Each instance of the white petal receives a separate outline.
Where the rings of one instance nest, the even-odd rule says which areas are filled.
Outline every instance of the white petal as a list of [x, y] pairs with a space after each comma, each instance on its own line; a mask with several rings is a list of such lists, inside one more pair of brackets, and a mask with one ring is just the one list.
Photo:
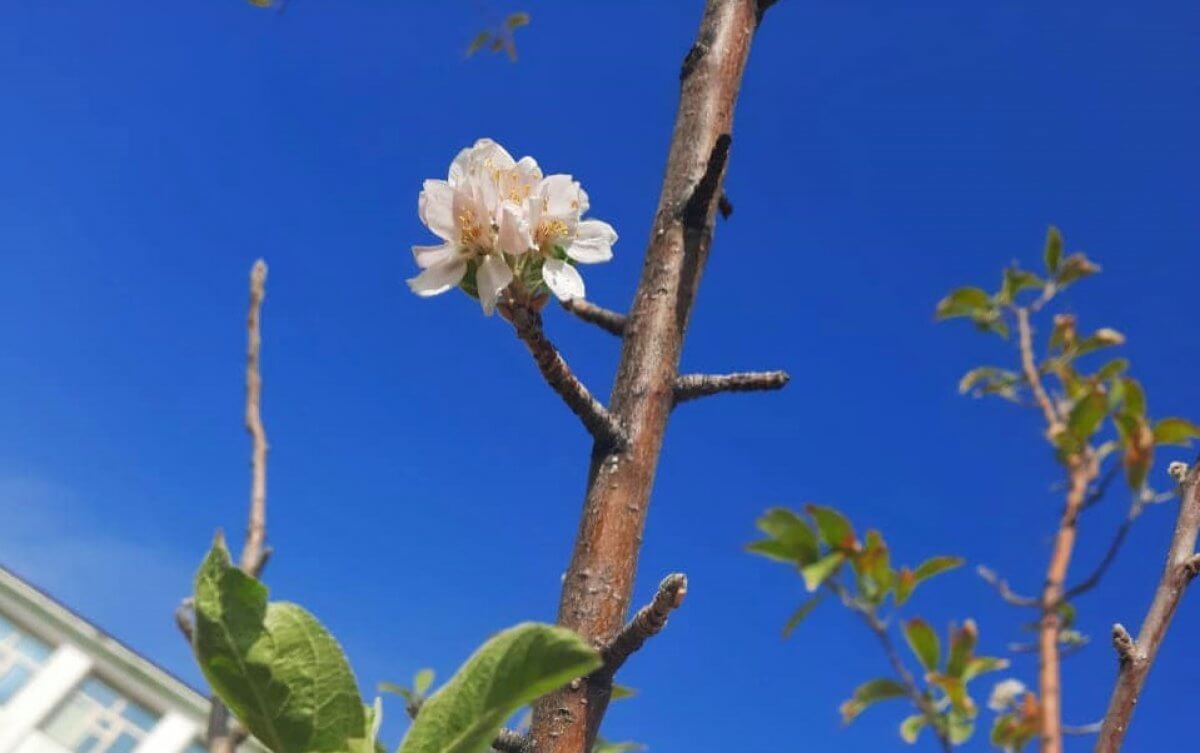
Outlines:
[[499, 225], [498, 238], [499, 247], [504, 252], [511, 255], [519, 255], [528, 251], [533, 245], [532, 236], [527, 222], [520, 207], [506, 202], [502, 208]]
[[424, 188], [419, 197], [418, 213], [421, 220], [433, 233], [446, 240], [457, 240], [457, 231], [454, 216], [455, 191], [448, 182], [437, 180], [425, 180]]
[[415, 277], [406, 281], [413, 292], [422, 297], [434, 296], [447, 291], [459, 284], [466, 270], [466, 260], [460, 257], [446, 263], [429, 267]]
[[577, 226], [575, 238], [571, 246], [566, 249], [567, 254], [573, 259], [582, 263], [597, 263], [609, 261], [613, 256], [611, 247], [617, 240], [617, 235], [615, 231], [608, 223], [597, 220], [587, 220], [582, 222]]
[[493, 312], [500, 293], [513, 281], [513, 272], [499, 255], [490, 254], [484, 258], [477, 271], [477, 285], [481, 304], [485, 313], [490, 316]]
[[573, 266], [559, 259], [549, 259], [544, 264], [542, 271], [543, 280], [549, 289], [561, 300], [582, 299], [585, 295], [585, 289], [583, 280], [579, 273]]
[[456, 256], [459, 250], [454, 244], [448, 243], [442, 245], [430, 246], [412, 246], [412, 252], [417, 265], [423, 269], [444, 263]]
[[538, 188], [543, 200], [543, 212], [546, 216], [556, 219], [575, 219], [579, 217], [581, 204], [580, 197], [581, 189], [579, 184], [573, 180], [572, 176], [563, 174], [557, 174], [545, 177]]

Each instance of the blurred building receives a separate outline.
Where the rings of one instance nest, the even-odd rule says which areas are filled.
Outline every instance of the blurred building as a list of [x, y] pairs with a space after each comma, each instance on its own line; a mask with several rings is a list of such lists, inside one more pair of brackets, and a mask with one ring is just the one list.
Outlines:
[[0, 567], [0, 753], [205, 753], [200, 741], [207, 718], [209, 702], [207, 698], [148, 659], [131, 650], [44, 593]]

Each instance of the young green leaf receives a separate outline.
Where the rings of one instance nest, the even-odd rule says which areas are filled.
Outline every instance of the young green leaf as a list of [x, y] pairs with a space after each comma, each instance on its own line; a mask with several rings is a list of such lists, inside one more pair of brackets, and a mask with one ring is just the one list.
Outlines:
[[819, 555], [819, 548], [815, 534], [807, 521], [789, 509], [778, 507], [767, 510], [756, 522], [757, 527], [771, 538], [749, 544], [747, 550], [779, 561], [788, 562], [802, 566], [815, 561]]
[[846, 517], [836, 510], [830, 507], [808, 504], [806, 510], [816, 522], [821, 539], [826, 545], [832, 549], [843, 551], [854, 551], [858, 545], [853, 527]]
[[973, 620], [967, 619], [962, 628], [951, 628], [950, 648], [946, 670], [948, 676], [961, 679], [973, 654], [978, 638], [978, 630]]
[[1130, 377], [1126, 377], [1121, 380], [1124, 391], [1124, 399], [1122, 413], [1133, 416], [1144, 417], [1146, 413], [1146, 402], [1145, 393], [1139, 381]]
[[934, 576], [959, 567], [964, 564], [964, 560], [960, 557], [950, 556], [942, 555], [944, 556], [936, 556], [928, 559], [918, 566], [914, 572], [915, 585], [920, 583]]
[[435, 671], [429, 668], [423, 668], [414, 675], [413, 682], [413, 690], [420, 695], [425, 695], [435, 679]]
[[613, 683], [610, 697], [610, 701], [622, 700], [636, 696], [638, 691], [634, 688], [617, 683]]
[[807, 600], [798, 607], [789, 617], [785, 623], [782, 630], [782, 637], [785, 639], [789, 638], [796, 628], [815, 608], [820, 603], [821, 597], [817, 596]]
[[1092, 262], [1083, 253], [1073, 253], [1062, 260], [1056, 275], [1056, 281], [1059, 286], [1064, 286], [1097, 273], [1102, 270], [1099, 266]]
[[487, 750], [504, 721], [520, 707], [576, 678], [588, 674], [601, 665], [600, 654], [576, 634], [564, 628], [534, 623], [525, 623], [499, 633], [480, 647], [448, 682], [425, 702], [401, 744], [398, 753], [482, 753]]
[[920, 732], [927, 724], [927, 719], [922, 713], [904, 718], [899, 727], [899, 732], [900, 736], [905, 743], [914, 744], [917, 740]]
[[375, 720], [368, 716], [350, 667], [338, 643], [312, 615], [294, 603], [268, 602], [267, 587], [233, 566], [223, 540], [218, 538], [196, 574], [194, 649], [203, 674], [215, 692], [250, 733], [275, 753], [307, 753], [314, 751], [374, 753], [375, 741], [367, 738]]
[[932, 672], [936, 670], [940, 661], [940, 642], [937, 635], [925, 621], [918, 618], [914, 618], [903, 623], [903, 631], [908, 645], [921, 664], [927, 671]]
[[893, 586], [896, 605], [901, 606], [908, 600], [916, 586], [916, 581], [914, 572], [906, 567], [900, 569], [895, 575], [893, 579]]
[[1044, 254], [1044, 261], [1047, 272], [1052, 276], [1056, 275], [1059, 269], [1063, 251], [1063, 241], [1061, 233], [1058, 228], [1052, 225], [1048, 229], [1045, 241]]
[[1016, 267], [1009, 267], [1004, 270], [1002, 284], [998, 299], [1001, 303], [1007, 304], [1013, 302], [1018, 294], [1025, 290], [1042, 288], [1046, 283], [1035, 274]]
[[807, 589], [810, 593], [816, 591], [829, 577], [833, 575], [845, 560], [845, 555], [841, 552], [833, 552], [815, 562], [802, 568], [801, 573]]
[[1108, 411], [1108, 402], [1104, 393], [1098, 390], [1090, 392], [1083, 396], [1074, 403], [1068, 416], [1067, 424], [1070, 434], [1081, 443], [1086, 442], [1098, 428]]
[[907, 697], [907, 692], [901, 684], [894, 680], [887, 678], [877, 678], [864, 683], [856, 688], [851, 698], [839, 706], [844, 724], [850, 724], [859, 714], [869, 706], [879, 701]]
[[952, 744], [957, 745], [964, 743], [972, 736], [975, 724], [974, 719], [974, 712], [968, 713], [953, 711], [947, 717], [947, 724], [949, 739]]
[[968, 316], [973, 316], [992, 307], [991, 297], [983, 290], [977, 287], [964, 287], [954, 290], [939, 302], [935, 310], [935, 319], [942, 320], [955, 317]]
[[1007, 669], [1009, 665], [1009, 661], [1005, 659], [996, 657], [973, 657], [968, 662], [962, 675], [963, 682], [969, 682], [979, 676], [986, 673]]
[[1174, 445], [1186, 447], [1190, 445], [1192, 439], [1200, 438], [1200, 427], [1188, 420], [1176, 417], [1171, 417], [1160, 420], [1154, 426], [1153, 431], [1154, 443], [1165, 445]]

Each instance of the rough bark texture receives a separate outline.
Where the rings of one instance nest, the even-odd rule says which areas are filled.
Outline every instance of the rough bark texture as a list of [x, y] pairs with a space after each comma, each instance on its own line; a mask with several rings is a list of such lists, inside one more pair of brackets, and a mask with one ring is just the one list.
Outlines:
[[1200, 567], [1196, 552], [1197, 535], [1200, 530], [1200, 460], [1188, 472], [1182, 486], [1180, 507], [1164, 570], [1153, 599], [1135, 641], [1131, 641], [1130, 637], [1120, 625], [1114, 626], [1114, 645], [1118, 652], [1119, 666], [1117, 681], [1097, 740], [1096, 753], [1117, 753], [1121, 748], [1137, 701], [1184, 591]]
[[[557, 620], [599, 646], [611, 640], [622, 627], [629, 608], [648, 501], [673, 398], [683, 337], [708, 251], [729, 148], [734, 105], [761, 7], [755, 0], [708, 0], [696, 41], [685, 60], [681, 74], [681, 97], [661, 195], [637, 292], [625, 326], [622, 352], [609, 410], [628, 432], [628, 442], [620, 451], [598, 444], [593, 451], [582, 518], [569, 568], [565, 575]], [[538, 753], [588, 753], [611, 695], [611, 677], [587, 677], [536, 704], [532, 733]]]

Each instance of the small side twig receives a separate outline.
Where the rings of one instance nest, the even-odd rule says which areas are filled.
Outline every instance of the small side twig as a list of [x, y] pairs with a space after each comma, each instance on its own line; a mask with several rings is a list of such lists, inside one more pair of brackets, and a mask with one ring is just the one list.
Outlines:
[[1074, 735], [1078, 736], [1095, 734], [1099, 732], [1103, 722], [1095, 722], [1087, 725], [1063, 725], [1062, 732], [1066, 735]]
[[175, 621], [178, 628], [190, 646], [194, 643], [194, 626], [191, 614], [193, 602], [193, 598], [189, 597], [182, 600], [177, 607], [174, 614]]
[[1029, 309], [1022, 307], [1015, 308], [1018, 325], [1020, 354], [1023, 373], [1034, 397], [1043, 414], [1047, 427], [1047, 436], [1053, 441], [1065, 428], [1044, 386], [1033, 356], [1032, 333], [1029, 320]]
[[267, 266], [264, 260], [260, 259], [253, 266], [250, 277], [250, 288], [247, 324], [247, 347], [245, 425], [252, 442], [252, 474], [247, 536], [241, 553], [240, 566], [249, 576], [258, 577], [269, 556], [265, 547], [266, 533], [266, 462], [268, 447], [267, 439], [261, 416], [261, 392], [262, 384], [260, 366], [261, 336], [261, 308], [265, 293]]
[[1024, 607], [1040, 607], [1040, 601], [1035, 598], [1021, 595], [1012, 590], [1006, 580], [1002, 579], [990, 568], [980, 565], [975, 569], [980, 578], [995, 588], [1002, 599], [1006, 602], [1015, 606]]
[[1134, 522], [1134, 518], [1130, 516], [1120, 525], [1104, 556], [1090, 575], [1078, 584], [1066, 590], [1060, 602], [1066, 602], [1094, 588], [1102, 579], [1115, 560]]
[[673, 573], [664, 578], [650, 604], [640, 609], [611, 642], [600, 651], [604, 663], [601, 669], [597, 671], [611, 677], [633, 653], [640, 649], [648, 639], [661, 631], [665, 625], [671, 612], [681, 605], [687, 591], [687, 577], [680, 573]]
[[562, 307], [583, 321], [590, 323], [615, 336], [622, 337], [624, 333], [627, 319], [626, 315], [597, 305], [582, 299], [571, 299], [561, 303]]
[[741, 372], [721, 375], [715, 374], [693, 374], [679, 376], [676, 380], [674, 390], [675, 405], [692, 400], [725, 392], [771, 391], [782, 389], [791, 379], [786, 371], [767, 371], [765, 372]]
[[558, 350], [544, 334], [540, 313], [530, 306], [501, 304], [503, 313], [510, 319], [518, 336], [526, 345], [546, 382], [563, 400], [571, 411], [578, 417], [597, 442], [616, 447], [626, 444], [626, 433], [612, 414], [590, 392], [574, 374]]

